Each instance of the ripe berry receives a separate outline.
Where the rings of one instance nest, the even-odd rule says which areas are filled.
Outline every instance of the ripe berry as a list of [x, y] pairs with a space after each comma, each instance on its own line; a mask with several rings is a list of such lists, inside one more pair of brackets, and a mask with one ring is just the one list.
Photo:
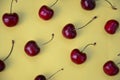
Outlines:
[[[110, 76], [114, 76], [118, 74], [119, 72], [119, 67], [118, 66], [120, 63], [117, 63], [117, 64], [112, 60], [108, 60], [108, 62], [107, 60], [103, 66], [103, 69], [104, 73]], [[116, 55], [119, 56], [120, 56], [120, 54]]]
[[[12, 27], [16, 25], [17, 25], [18, 21], [19, 21], [19, 17], [17, 13], [12, 13], [12, 5], [14, 0], [11, 1], [10, 13], [5, 13], [2, 18], [4, 24], [8, 27]], [[15, 0], [16, 2], [18, 1], [16, 0]]]
[[44, 20], [48, 20], [52, 18], [54, 14], [54, 12], [52, 8], [50, 7], [53, 7], [58, 1], [59, 0], [55, 0], [57, 1], [52, 5], [49, 7], [46, 5], [44, 5], [40, 8], [38, 13], [40, 18], [42, 18]]
[[96, 3], [95, 0], [81, 0], [81, 5], [83, 9], [88, 10], [92, 10], [96, 7]]
[[[25, 51], [27, 55], [32, 56], [36, 56], [39, 52], [40, 54], [40, 46], [37, 45], [36, 41], [32, 40], [31, 40], [27, 42], [24, 47], [24, 51]], [[48, 41], [41, 45], [49, 44], [48, 43], [53, 40], [54, 36], [54, 34], [52, 34], [52, 38]]]
[[71, 57], [72, 62], [74, 62], [76, 64], [81, 64], [85, 62], [87, 58], [87, 57], [86, 53], [83, 52], [88, 46], [93, 45], [93, 46], [97, 44], [95, 43], [91, 44], [89, 44], [84, 47], [82, 51], [81, 51], [78, 49], [73, 49], [71, 52], [70, 59]]
[[62, 34], [65, 38], [70, 39], [74, 39], [77, 35], [76, 29], [77, 30], [79, 30], [85, 27], [95, 19], [98, 17], [96, 16], [95, 15], [92, 19], [83, 26], [78, 28], [74, 28], [76, 27], [71, 23], [68, 24], [64, 26], [62, 30]]
[[106, 62], [103, 67], [104, 72], [108, 75], [111, 76], [117, 75], [119, 72], [119, 67], [111, 60], [110, 60]]
[[119, 22], [116, 20], [112, 19], [108, 21], [107, 21], [104, 28], [107, 33], [111, 34], [115, 34], [119, 26]]

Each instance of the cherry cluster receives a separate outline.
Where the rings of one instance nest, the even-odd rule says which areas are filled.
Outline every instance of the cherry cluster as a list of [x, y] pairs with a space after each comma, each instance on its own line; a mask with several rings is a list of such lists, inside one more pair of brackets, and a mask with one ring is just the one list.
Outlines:
[[[70, 23], [66, 24], [63, 28], [62, 30], [62, 34], [65, 38], [69, 39], [73, 39], [77, 36], [77, 32], [75, 31], [82, 29], [87, 26], [94, 20], [98, 18], [99, 17], [95, 16], [90, 20], [87, 23], [81, 27], [77, 28], [75, 28], [74, 24]], [[95, 46], [96, 44], [96, 42], [88, 44], [83, 48], [84, 49], [80, 51], [79, 49], [73, 49], [71, 52], [70, 57], [72, 62], [76, 64], [80, 64], [84, 63], [87, 59], [87, 57], [86, 53], [83, 52], [87, 47], [91, 45]], [[16, 1], [17, 3], [17, 0], [12, 0], [11, 3], [10, 9], [10, 13], [5, 13], [2, 18], [4, 24], [8, 27], [12, 27], [16, 26], [19, 21], [19, 15], [17, 13], [13, 13], [12, 11], [12, 7], [13, 1]], [[49, 20], [53, 17], [54, 13], [54, 10], [51, 8], [59, 1], [57, 0], [50, 6], [45, 5], [41, 6], [41, 7], [38, 12], [39, 17], [44, 20]], [[40, 53], [40, 46], [37, 45], [36, 41], [32, 40], [28, 41], [25, 45], [24, 50], [27, 55], [31, 56], [35, 56]], [[119, 70], [119, 68], [115, 62], [111, 60], [107, 61], [103, 66], [103, 71], [108, 75], [112, 76], [118, 74]], [[117, 20], [113, 19], [107, 21], [104, 27], [105, 31], [109, 34], [115, 34], [117, 30], [119, 27], [119, 22]], [[94, 0], [81, 0], [80, 3], [81, 7], [85, 10], [90, 10], [88, 11], [95, 9], [96, 5], [96, 1]], [[0, 71], [3, 71], [5, 67], [5, 65], [4, 61], [6, 61], [11, 54], [13, 49], [14, 44], [14, 40], [12, 40], [12, 46], [11, 50], [9, 54], [4, 60], [0, 60]], [[43, 75], [39, 75], [33, 80], [46, 80], [46, 77]], [[51, 39], [41, 45], [49, 44], [47, 43], [51, 42], [54, 38], [54, 34], [53, 32]], [[117, 10], [117, 8], [112, 5], [108, 0], [104, 0], [112, 7], [113, 10]], [[55, 73], [56, 74], [58, 72], [62, 70], [63, 70], [63, 68], [59, 70]], [[52, 75], [48, 78], [49, 79], [55, 74]]]

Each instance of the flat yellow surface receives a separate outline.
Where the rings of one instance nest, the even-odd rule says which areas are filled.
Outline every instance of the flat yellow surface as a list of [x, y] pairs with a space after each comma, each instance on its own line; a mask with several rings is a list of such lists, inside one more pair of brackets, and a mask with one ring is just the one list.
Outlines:
[[[45, 21], [39, 18], [38, 13], [40, 7], [45, 4], [49, 6], [55, 2], [57, 0], [18, 0], [18, 3], [13, 2], [13, 12], [14, 12], [18, 13], [20, 20], [19, 18], [19, 23], [14, 27], [10, 28], [5, 26], [2, 21], [2, 15], [7, 12], [9, 12], [9, 9], [11, 0], [0, 0], [0, 19], [1, 17], [0, 24], [0, 59], [4, 59], [8, 54], [9, 51], [11, 47], [11, 41], [15, 39], [15, 44], [13, 52], [11, 56], [5, 61], [6, 65], [6, 69], [2, 72], [0, 72], [0, 80], [34, 80], [34, 76], [35, 77], [39, 74], [43, 74], [47, 77], [48, 77], [61, 68], [64, 68], [64, 71], [60, 72], [50, 79], [53, 80], [119, 80], [120, 78], [120, 73], [117, 75], [112, 77], [108, 76], [104, 73], [102, 69], [103, 65], [107, 60], [112, 60], [116, 62], [114, 63], [120, 62], [120, 57], [117, 56], [118, 53], [120, 53], [120, 27], [117, 31], [116, 34], [112, 35], [107, 34], [104, 30], [104, 26], [106, 22], [110, 19], [115, 19], [119, 21], [120, 23], [120, 1], [118, 0], [108, 0], [118, 8], [118, 10], [115, 10], [111, 9], [110, 5], [103, 0], [97, 0], [96, 3], [96, 7], [95, 9], [91, 11], [87, 11], [81, 8], [80, 4], [80, 0], [59, 0], [56, 5], [55, 5], [51, 8], [54, 10], [55, 14], [51, 20], [47, 21]], [[71, 60], [70, 57], [70, 53], [72, 49], [76, 48], [83, 49], [84, 46], [90, 43], [94, 43], [95, 41], [97, 44], [96, 46], [92, 46], [86, 49], [85, 51], [88, 57], [86, 62], [84, 64], [78, 65], [74, 64]], [[76, 28], [80, 27], [86, 23], [94, 17], [94, 16], [98, 16], [98, 18], [91, 23], [89, 25], [82, 29], [77, 31], [78, 34], [76, 38], [71, 40], [67, 39], [63, 37], [61, 32], [63, 27], [67, 24], [69, 23], [73, 23], [74, 24]], [[41, 47], [41, 51], [37, 56], [33, 57], [28, 56], [24, 51], [24, 46], [28, 40], [35, 40], [39, 46]], [[56, 34], [53, 40], [53, 41], [46, 45], [42, 46], [40, 46], [43, 43], [47, 41], [51, 38], [52, 33]]]

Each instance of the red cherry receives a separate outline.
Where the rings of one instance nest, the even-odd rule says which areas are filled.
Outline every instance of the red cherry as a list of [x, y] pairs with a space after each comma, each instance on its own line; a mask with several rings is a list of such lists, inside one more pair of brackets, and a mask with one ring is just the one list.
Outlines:
[[0, 60], [0, 72], [4, 70], [5, 69], [5, 65], [4, 61]]
[[57, 1], [52, 5], [49, 7], [46, 5], [44, 5], [40, 8], [38, 13], [40, 18], [42, 18], [44, 20], [48, 20], [52, 18], [54, 14], [53, 8], [52, 10], [51, 7], [55, 5], [58, 1], [59, 0], [55, 0]]
[[12, 47], [8, 55], [4, 60], [0, 60], [0, 72], [2, 72], [5, 68], [6, 66], [4, 62], [9, 58], [13, 50], [14, 44], [14, 40], [12, 40]]
[[104, 28], [107, 33], [111, 34], [115, 34], [117, 29], [118, 29], [119, 25], [118, 21], [112, 19], [112, 20], [107, 21]]
[[107, 0], [105, 0], [111, 7], [113, 10], [117, 10], [117, 8], [113, 6], [111, 2]]
[[73, 49], [75, 50], [72, 50], [71, 55], [71, 59], [73, 62], [77, 64], [81, 64], [86, 61], [87, 58], [86, 53], [81, 52], [77, 49]]
[[27, 42], [24, 49], [26, 53], [30, 56], [34, 56], [38, 54], [40, 51], [40, 49], [36, 42], [32, 40], [31, 40]]
[[[2, 18], [3, 22], [7, 27], [11, 27], [15, 26], [18, 22], [19, 21], [19, 17], [17, 13], [12, 13], [12, 5], [14, 0], [11, 1], [10, 13], [5, 13]], [[16, 2], [18, 1], [16, 0], [15, 0]]]
[[74, 62], [76, 64], [81, 64], [85, 62], [87, 58], [86, 53], [82, 52], [89, 46], [92, 45], [96, 45], [96, 43], [92, 43], [94, 44], [90, 44], [86, 45], [82, 51], [79, 51], [79, 49], [74, 49], [71, 51], [71, 55], [70, 55], [72, 62]]
[[117, 65], [111, 60], [107, 61], [103, 66], [103, 70], [107, 75], [112, 76], [117, 75], [119, 73], [119, 69]]
[[44, 75], [40, 75], [36, 76], [34, 80], [47, 80], [51, 78], [56, 74], [61, 71], [64, 70], [63, 68], [59, 70], [53, 74], [49, 77], [47, 79]]
[[65, 26], [62, 31], [63, 36], [69, 39], [72, 39], [76, 37], [77, 33], [73, 24], [70, 23], [66, 25]]
[[47, 20], [51, 19], [54, 13], [54, 11], [52, 9], [45, 5], [44, 5], [40, 8], [39, 13], [39, 15], [42, 19]]
[[46, 80], [46, 77], [43, 75], [38, 75], [37, 78], [36, 76], [34, 80]]
[[79, 30], [83, 28], [93, 21], [93, 20], [97, 18], [97, 16], [94, 16], [92, 19], [83, 26], [79, 28], [75, 28], [75, 26], [71, 23], [68, 24], [64, 26], [62, 30], [62, 34], [65, 38], [70, 39], [74, 39], [77, 35], [76, 29], [77, 30]]
[[[27, 42], [24, 47], [24, 51], [25, 51], [27, 55], [32, 56], [36, 56], [39, 52], [40, 54], [40, 48], [37, 44], [36, 41], [32, 40], [31, 40]], [[43, 44], [42, 45], [48, 44], [49, 42], [53, 40], [54, 36], [54, 34], [52, 34], [52, 38], [50, 40]]]
[[96, 3], [95, 0], [81, 0], [81, 5], [83, 9], [88, 10], [92, 10], [96, 7]]

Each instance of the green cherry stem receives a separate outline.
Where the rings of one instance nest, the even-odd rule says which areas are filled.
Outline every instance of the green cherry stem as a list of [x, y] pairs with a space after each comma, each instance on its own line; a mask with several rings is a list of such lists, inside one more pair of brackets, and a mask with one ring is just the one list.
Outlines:
[[113, 10], [117, 10], [117, 8], [113, 6], [111, 2], [107, 0], [105, 0], [111, 7]]
[[11, 3], [10, 9], [10, 13], [12, 13], [12, 11], [13, 1], [16, 1], [17, 4], [17, 0], [12, 0]]
[[83, 52], [88, 46], [92, 45], [95, 46], [96, 44], [96, 42], [88, 44], [80, 51]]
[[52, 35], [51, 39], [41, 45], [41, 46], [44, 45], [48, 44], [50, 42], [54, 39], [54, 33], [52, 33]]
[[10, 51], [8, 55], [3, 61], [6, 61], [10, 56], [13, 50], [14, 45], [15, 41], [13, 39], [12, 42], [12, 46]]
[[[118, 62], [117, 65], [120, 65], [120, 62]], [[120, 56], [120, 52], [119, 54], [116, 56]]]
[[91, 20], [86, 23], [86, 24], [79, 28], [74, 29], [77, 30], [81, 29], [85, 27], [90, 23], [98, 17], [96, 16], [94, 16]]
[[51, 78], [57, 73], [65, 69], [63, 68], [61, 68], [61, 69], [57, 71], [49, 77], [48, 76], [47, 80]]
[[59, 0], [57, 0], [49, 7], [53, 7], [58, 1]]

